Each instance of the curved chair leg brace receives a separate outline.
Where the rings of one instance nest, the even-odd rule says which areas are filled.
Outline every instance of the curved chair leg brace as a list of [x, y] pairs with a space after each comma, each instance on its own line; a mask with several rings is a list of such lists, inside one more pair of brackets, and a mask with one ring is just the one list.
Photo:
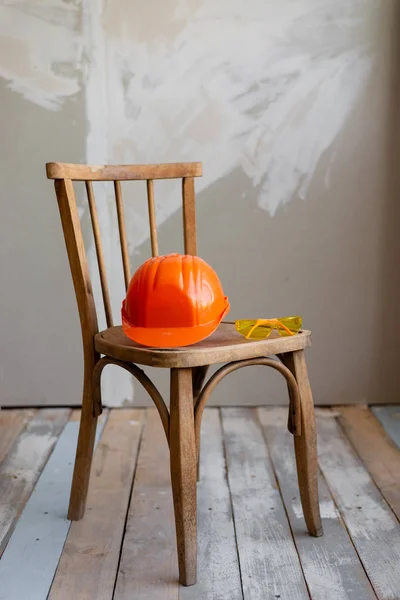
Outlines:
[[[192, 373], [193, 397], [194, 407], [195, 407], [199, 395], [202, 389], [209, 367], [210, 366], [201, 366], [193, 368]], [[197, 481], [200, 481], [200, 442], [199, 442], [197, 450], [198, 459], [197, 460]]]
[[199, 456], [201, 420], [203, 412], [206, 404], [212, 392], [216, 386], [225, 376], [234, 371], [249, 366], [254, 366], [259, 365], [268, 366], [280, 372], [286, 379], [289, 388], [290, 404], [290, 410], [292, 429], [291, 433], [296, 436], [301, 436], [301, 405], [300, 396], [296, 380], [293, 374], [285, 365], [273, 359], [265, 358], [257, 358], [231, 362], [220, 368], [208, 381], [198, 396], [195, 406], [195, 431], [197, 452]]
[[[289, 410], [288, 415], [287, 427], [290, 433], [294, 434], [295, 427], [293, 423], [293, 417], [292, 412], [293, 411]], [[276, 355], [280, 362], [286, 366], [288, 368], [289, 368], [286, 362], [285, 358], [285, 354], [278, 354]], [[291, 390], [290, 386], [288, 384], [288, 390], [290, 402], [290, 406], [292, 405]]]
[[164, 401], [160, 393], [156, 387], [146, 374], [138, 367], [134, 363], [129, 363], [105, 357], [98, 361], [93, 371], [93, 384], [94, 406], [94, 416], [99, 416], [102, 412], [101, 389], [101, 377], [104, 367], [110, 364], [118, 366], [126, 370], [142, 384], [152, 399], [159, 413], [168, 443], [169, 445], [169, 435], [170, 419], [168, 410]]
[[193, 374], [192, 378], [193, 382], [193, 392], [194, 406], [196, 403], [199, 395], [202, 389], [209, 367], [210, 366], [202, 366], [200, 367], [196, 367], [192, 369]]

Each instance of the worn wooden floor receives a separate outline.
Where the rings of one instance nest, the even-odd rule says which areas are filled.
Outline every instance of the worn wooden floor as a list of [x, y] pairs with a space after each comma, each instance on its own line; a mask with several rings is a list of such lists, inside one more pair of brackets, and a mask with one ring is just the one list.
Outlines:
[[66, 518], [68, 500], [78, 428], [78, 413], [67, 409], [3, 410], [0, 414], [0, 600], [8, 600], [208, 600], [304, 600], [347, 600], [400, 600], [400, 407], [346, 407], [318, 410], [320, 497], [325, 536], [315, 539], [306, 534], [298, 492], [291, 436], [285, 427], [288, 412], [282, 408], [244, 408], [210, 409], [205, 412], [202, 436], [201, 481], [198, 485], [199, 529], [199, 569], [197, 586], [182, 588], [177, 583], [174, 522], [168, 467], [168, 451], [156, 410], [114, 410], [102, 415], [85, 519], [71, 524]]

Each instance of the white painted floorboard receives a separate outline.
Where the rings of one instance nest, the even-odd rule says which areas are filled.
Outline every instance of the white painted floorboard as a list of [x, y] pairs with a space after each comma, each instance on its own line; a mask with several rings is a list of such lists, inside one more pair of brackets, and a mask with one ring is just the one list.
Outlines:
[[[66, 424], [29, 500], [24, 509], [0, 562], [0, 600], [46, 600], [70, 526], [67, 514], [79, 426], [79, 421], [71, 421]], [[101, 434], [105, 421], [104, 417], [99, 420], [96, 438], [96, 443]]]
[[[400, 461], [400, 452], [375, 421], [374, 435], [359, 427], [357, 431], [344, 428], [339, 411], [317, 409], [321, 509], [325, 535], [317, 540], [306, 533], [298, 489], [292, 437], [286, 430], [287, 410], [280, 408], [227, 408], [206, 410], [202, 430], [202, 478], [198, 486], [198, 584], [188, 588], [179, 587], [173, 510], [169, 474], [169, 455], [159, 417], [154, 409], [146, 421], [129, 511], [127, 493], [122, 501], [115, 502], [115, 486], [120, 484], [119, 475], [114, 474], [111, 486], [99, 477], [107, 457], [109, 440], [103, 434], [103, 444], [96, 450], [97, 477], [91, 479], [91, 493], [95, 496], [100, 516], [91, 511], [94, 536], [82, 535], [79, 547], [66, 542], [71, 523], [66, 519], [79, 424], [72, 415], [57, 440], [52, 441], [52, 454], [43, 456], [29, 492], [36, 486], [18, 520], [0, 563], [0, 600], [46, 600], [62, 555], [65, 565], [72, 558], [82, 579], [96, 579], [96, 569], [109, 583], [106, 595], [131, 600], [308, 600], [400, 600], [400, 523], [380, 491], [381, 472]], [[102, 563], [110, 565], [110, 513], [118, 503], [122, 515], [127, 514], [124, 540], [119, 533], [113, 547], [114, 563], [106, 575]], [[86, 592], [79, 583], [74, 587], [74, 573], [65, 568], [61, 591], [67, 600], [98, 600], [98, 592]], [[22, 502], [15, 467], [7, 468], [3, 466], [5, 489], [12, 499], [5, 505], [11, 509], [26, 502], [27, 491]], [[125, 449], [113, 456], [119, 473], [126, 478], [125, 466], [132, 453]], [[16, 434], [5, 459], [5, 465], [13, 465], [14, 450], [28, 434], [23, 431]], [[391, 406], [389, 422], [395, 435], [400, 431], [400, 420]], [[385, 492], [398, 493], [398, 478], [385, 478]], [[48, 430], [44, 428], [41, 448], [48, 448]], [[35, 465], [36, 458], [25, 452], [20, 456]], [[91, 554], [95, 560], [83, 563], [79, 556]], [[99, 440], [105, 419], [103, 415], [97, 434]], [[363, 432], [364, 446], [356, 444]], [[113, 435], [121, 433], [119, 426]]]
[[302, 509], [298, 485], [294, 450], [293, 437], [287, 430], [287, 409], [283, 407], [257, 409], [262, 425], [263, 425], [272, 462], [275, 470], [306, 580], [313, 600], [376, 600], [376, 596], [361, 564], [353, 545], [323, 477], [319, 477], [319, 492], [321, 515], [324, 535], [317, 538], [308, 535]]
[[377, 406], [371, 407], [371, 409], [376, 418], [380, 421], [386, 432], [400, 449], [400, 406], [394, 406]]
[[254, 409], [227, 408], [222, 410], [222, 420], [226, 449], [229, 485], [231, 493], [241, 572], [244, 600], [309, 600], [309, 595], [281, 497], [273, 472], [261, 429]]
[[186, 587], [181, 586], [179, 600], [243, 600], [237, 550], [229, 489], [227, 479], [223, 445], [222, 430], [218, 409], [209, 409], [204, 413], [202, 425], [202, 437], [204, 441], [201, 453], [201, 477], [198, 487], [198, 579], [196, 586]]
[[359, 557], [362, 562], [379, 600], [400, 600], [400, 528], [398, 520], [380, 493], [370, 475], [332, 414], [323, 415], [319, 412], [317, 417], [318, 433], [319, 464], [336, 503], [345, 522]]

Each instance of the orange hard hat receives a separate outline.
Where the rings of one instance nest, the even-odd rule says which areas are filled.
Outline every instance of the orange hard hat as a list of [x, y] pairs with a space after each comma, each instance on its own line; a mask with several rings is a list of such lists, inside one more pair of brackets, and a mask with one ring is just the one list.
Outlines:
[[126, 298], [122, 305], [122, 323], [125, 334], [136, 342], [146, 346], [157, 347], [175, 347], [193, 344], [209, 336], [218, 326], [224, 316], [229, 310], [228, 298], [224, 294], [219, 278], [213, 269], [203, 260], [197, 256], [174, 254], [150, 258], [136, 271], [129, 285]]

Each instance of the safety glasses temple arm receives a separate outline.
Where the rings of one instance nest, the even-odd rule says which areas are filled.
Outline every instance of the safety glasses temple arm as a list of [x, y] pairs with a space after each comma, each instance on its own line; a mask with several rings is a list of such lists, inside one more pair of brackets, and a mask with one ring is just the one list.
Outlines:
[[294, 332], [292, 331], [286, 326], [278, 319], [277, 320], [277, 325], [278, 325], [284, 329], [288, 334], [288, 335], [293, 336], [294, 334]]

